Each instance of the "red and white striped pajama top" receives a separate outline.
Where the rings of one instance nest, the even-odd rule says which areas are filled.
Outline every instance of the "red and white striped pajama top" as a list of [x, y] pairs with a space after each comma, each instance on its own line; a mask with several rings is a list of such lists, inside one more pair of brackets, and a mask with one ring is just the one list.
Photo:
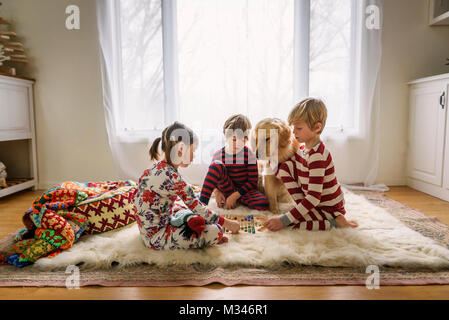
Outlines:
[[297, 224], [300, 229], [315, 230], [322, 230], [329, 229], [331, 225], [329, 221], [333, 222], [338, 215], [346, 213], [344, 206], [344, 200], [343, 193], [336, 177], [334, 166], [330, 152], [326, 148], [323, 142], [320, 141], [308, 151], [303, 144], [294, 155], [293, 157], [279, 165], [276, 176], [282, 180], [296, 204], [291, 210], [280, 217], [284, 225]]

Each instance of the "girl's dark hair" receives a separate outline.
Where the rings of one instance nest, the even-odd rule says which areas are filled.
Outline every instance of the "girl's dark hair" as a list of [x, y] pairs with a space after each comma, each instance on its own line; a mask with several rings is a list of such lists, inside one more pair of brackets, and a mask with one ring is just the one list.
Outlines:
[[170, 157], [171, 151], [174, 146], [181, 141], [188, 145], [196, 144], [199, 141], [194, 131], [183, 124], [176, 121], [172, 124], [163, 130], [162, 136], [155, 139], [152, 144], [149, 151], [150, 159], [153, 160], [160, 160], [160, 156], [158, 152], [159, 144], [161, 144], [161, 151], [165, 154], [165, 158], [169, 164], [172, 164], [172, 160]]

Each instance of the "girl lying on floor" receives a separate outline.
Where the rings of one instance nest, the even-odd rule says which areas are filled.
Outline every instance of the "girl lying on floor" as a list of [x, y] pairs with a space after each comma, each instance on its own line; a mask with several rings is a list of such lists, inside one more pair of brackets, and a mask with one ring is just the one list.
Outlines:
[[[145, 170], [139, 181], [138, 190], [134, 198], [134, 204], [137, 209], [136, 218], [142, 239], [146, 246], [156, 250], [167, 249], [177, 249], [202, 248], [229, 241], [224, 235], [223, 227], [234, 233], [238, 233], [240, 228], [239, 223], [225, 218], [213, 212], [200, 202], [190, 185], [183, 179], [178, 171], [178, 167], [186, 167], [192, 162], [198, 139], [192, 130], [179, 122], [175, 122], [164, 130], [161, 137], [155, 140], [150, 149], [150, 158], [157, 161], [149, 169]], [[158, 148], [160, 143], [164, 156], [164, 160], [159, 160]], [[179, 205], [175, 204], [179, 197], [184, 204]]]

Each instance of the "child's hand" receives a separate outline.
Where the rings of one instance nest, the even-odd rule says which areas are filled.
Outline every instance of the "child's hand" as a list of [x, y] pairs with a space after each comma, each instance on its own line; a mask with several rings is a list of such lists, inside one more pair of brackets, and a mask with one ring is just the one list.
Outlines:
[[230, 230], [232, 234], [236, 234], [239, 233], [240, 228], [240, 224], [236, 221], [230, 220], [225, 218], [223, 225], [224, 228]]
[[226, 209], [234, 209], [236, 207], [236, 203], [237, 201], [240, 197], [241, 196], [239, 192], [237, 191], [233, 193], [226, 199]]
[[279, 217], [275, 217], [268, 220], [264, 223], [264, 225], [268, 230], [273, 231], [278, 231], [284, 228], [284, 224], [283, 223]]
[[228, 242], [228, 238], [225, 236], [224, 236], [218, 241], [218, 245], [219, 244], [227, 243]]
[[226, 198], [225, 197], [223, 193], [217, 189], [215, 189], [215, 197], [217, 205], [218, 208], [222, 208], [224, 206]]

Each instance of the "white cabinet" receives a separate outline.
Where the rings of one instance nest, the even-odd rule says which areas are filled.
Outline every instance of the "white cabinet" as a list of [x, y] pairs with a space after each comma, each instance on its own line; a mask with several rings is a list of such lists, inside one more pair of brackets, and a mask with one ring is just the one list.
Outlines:
[[409, 125], [407, 167], [407, 184], [411, 187], [430, 194], [445, 200], [449, 201], [449, 129], [447, 106], [447, 100], [449, 89], [449, 74], [420, 79], [410, 82], [409, 119]]
[[25, 189], [32, 187], [37, 188], [38, 179], [37, 174], [36, 150], [34, 118], [33, 93], [33, 88], [34, 80], [0, 75], [0, 160], [6, 165], [8, 174], [7, 181], [8, 187], [4, 188], [0, 188], [0, 197]]
[[[449, 111], [447, 111], [447, 109], [449, 105], [449, 95], [448, 97], [449, 91], [449, 84], [446, 93], [446, 132], [445, 147], [444, 164], [443, 183], [444, 194], [449, 194]], [[446, 200], [449, 201], [448, 197], [446, 197]]]

